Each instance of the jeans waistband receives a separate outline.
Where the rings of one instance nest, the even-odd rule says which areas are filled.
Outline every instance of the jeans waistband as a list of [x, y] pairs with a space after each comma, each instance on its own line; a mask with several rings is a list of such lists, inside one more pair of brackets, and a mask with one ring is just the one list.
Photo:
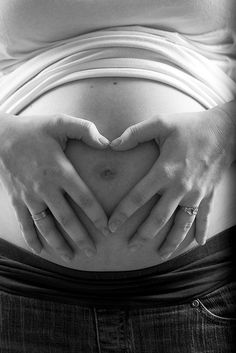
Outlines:
[[152, 301], [183, 301], [200, 294], [205, 293], [211, 289], [220, 285], [232, 277], [233, 248], [233, 237], [236, 227], [232, 227], [208, 240], [204, 246], [199, 246], [175, 258], [169, 260], [164, 263], [142, 269], [126, 271], [84, 271], [71, 269], [49, 262], [0, 238], [0, 289], [16, 294], [69, 303], [84, 303], [88, 305], [113, 304], [148, 303]]

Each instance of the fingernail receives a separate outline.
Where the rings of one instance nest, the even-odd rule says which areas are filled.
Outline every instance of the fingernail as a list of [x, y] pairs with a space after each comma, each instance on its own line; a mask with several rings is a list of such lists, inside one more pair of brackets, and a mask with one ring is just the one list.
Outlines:
[[110, 141], [106, 138], [103, 136], [102, 136], [98, 138], [99, 142], [103, 145], [107, 146], [110, 145]]
[[128, 249], [130, 252], [134, 252], [140, 248], [141, 248], [142, 244], [140, 243], [132, 243], [132, 244], [128, 246]]
[[160, 257], [164, 260], [168, 259], [171, 255], [171, 253], [159, 253]]
[[96, 251], [90, 248], [88, 248], [84, 250], [86, 255], [90, 258], [96, 254]]
[[62, 259], [66, 262], [70, 262], [72, 258], [72, 257], [67, 254], [63, 254], [62, 256], [61, 254]]
[[117, 220], [115, 220], [110, 223], [109, 224], [109, 228], [112, 233], [113, 233], [118, 229], [121, 224], [121, 221]]
[[199, 245], [203, 246], [204, 245], [206, 244], [206, 240], [204, 239], [199, 241]]
[[116, 147], [121, 144], [122, 140], [123, 139], [118, 138], [118, 139], [113, 140], [110, 145], [112, 147]]
[[41, 253], [42, 249], [43, 248], [38, 249], [40, 248], [36, 249], [32, 249], [31, 247], [32, 252], [37, 255], [39, 255]]
[[107, 237], [110, 236], [111, 233], [110, 230], [106, 227], [102, 229], [102, 231], [103, 235]]

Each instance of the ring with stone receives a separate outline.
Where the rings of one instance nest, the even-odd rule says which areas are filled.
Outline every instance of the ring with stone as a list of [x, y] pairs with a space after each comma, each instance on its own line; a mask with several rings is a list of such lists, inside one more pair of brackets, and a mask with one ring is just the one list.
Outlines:
[[187, 206], [180, 206], [181, 209], [186, 213], [192, 216], [196, 216], [198, 212], [198, 207], [194, 206], [191, 207]]

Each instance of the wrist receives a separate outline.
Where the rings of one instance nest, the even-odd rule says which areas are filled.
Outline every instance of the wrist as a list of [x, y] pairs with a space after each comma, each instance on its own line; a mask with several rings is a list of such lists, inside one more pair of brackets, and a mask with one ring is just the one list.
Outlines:
[[231, 146], [233, 161], [236, 161], [236, 101], [232, 101], [232, 102], [227, 103], [220, 105], [219, 105], [212, 109], [214, 112], [214, 110], [219, 113], [220, 113], [221, 117], [224, 119], [228, 126], [226, 130], [228, 141]]

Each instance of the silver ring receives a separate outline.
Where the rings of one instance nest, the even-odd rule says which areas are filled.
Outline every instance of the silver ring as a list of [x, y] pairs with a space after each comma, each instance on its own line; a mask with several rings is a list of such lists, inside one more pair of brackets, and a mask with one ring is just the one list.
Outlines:
[[48, 215], [48, 209], [46, 209], [36, 214], [31, 214], [31, 216], [34, 222], [41, 220], [47, 217]]
[[196, 216], [198, 212], [198, 207], [192, 207], [184, 206], [180, 206], [183, 211], [188, 214], [192, 216]]

